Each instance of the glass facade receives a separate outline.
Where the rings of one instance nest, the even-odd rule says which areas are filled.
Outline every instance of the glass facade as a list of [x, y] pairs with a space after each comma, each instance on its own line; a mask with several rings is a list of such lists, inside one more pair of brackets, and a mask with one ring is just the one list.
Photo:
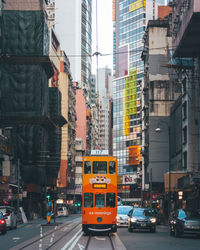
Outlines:
[[113, 92], [113, 128], [114, 132], [113, 141], [113, 146], [114, 156], [118, 157], [118, 174], [124, 174], [128, 173], [129, 147], [142, 144], [141, 111], [141, 81], [143, 77], [143, 73], [144, 69], [143, 62], [141, 59], [141, 55], [143, 48], [143, 37], [148, 18], [152, 19], [158, 5], [162, 5], [166, 4], [166, 0], [116, 0], [113, 7], [114, 11], [113, 20], [114, 24], [113, 37], [113, 67], [114, 71]]
[[81, 64], [82, 77], [82, 81], [86, 86], [91, 80], [91, 58], [87, 55], [91, 55], [92, 53], [92, 47], [91, 49], [92, 41], [92, 0], [83, 0], [82, 3], [82, 21], [81, 26], [82, 24], [81, 31], [82, 29], [81, 46], [81, 51], [82, 55]]

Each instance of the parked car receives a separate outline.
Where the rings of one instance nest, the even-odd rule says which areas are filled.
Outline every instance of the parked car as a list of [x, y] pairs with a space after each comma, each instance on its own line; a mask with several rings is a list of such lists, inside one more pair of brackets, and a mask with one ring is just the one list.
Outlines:
[[9, 206], [0, 206], [0, 213], [1, 211], [6, 222], [6, 227], [11, 229], [16, 228], [17, 228], [17, 216], [16, 212], [14, 208]]
[[3, 214], [4, 213], [0, 212], [0, 233], [1, 231], [3, 235], [4, 234], [7, 232], [6, 229], [6, 222], [3, 216]]
[[59, 217], [64, 216], [68, 216], [69, 214], [67, 207], [63, 206], [62, 207], [58, 207], [57, 210], [57, 216]]
[[129, 215], [128, 226], [128, 231], [131, 232], [135, 229], [137, 229], [141, 230], [146, 229], [150, 230], [150, 232], [156, 232], [156, 219], [153, 215], [151, 210], [150, 209], [142, 208], [135, 208], [131, 210], [128, 215]]
[[118, 206], [117, 209], [117, 218], [116, 216], [117, 222], [117, 226], [128, 226], [128, 220], [129, 218], [128, 214], [133, 207], [131, 206]]
[[173, 236], [178, 237], [185, 234], [196, 234], [198, 237], [200, 234], [200, 211], [187, 209], [179, 209], [174, 212], [173, 212], [169, 222], [170, 222], [170, 235], [175, 235]]

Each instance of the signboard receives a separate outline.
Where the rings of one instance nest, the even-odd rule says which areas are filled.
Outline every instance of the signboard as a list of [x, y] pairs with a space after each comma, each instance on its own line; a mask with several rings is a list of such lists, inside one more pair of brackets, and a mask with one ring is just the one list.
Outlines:
[[134, 11], [138, 9], [146, 6], [146, 0], [139, 0], [135, 1], [135, 2], [130, 4], [129, 7], [129, 12], [130, 12]]
[[94, 183], [93, 186], [94, 189], [106, 189], [107, 188], [107, 184], [103, 183], [102, 184], [100, 183]]
[[10, 161], [4, 161], [2, 162], [3, 172], [3, 176], [10, 176]]
[[108, 150], [91, 150], [91, 155], [108, 155], [108, 153], [109, 155]]
[[136, 174], [134, 175], [123, 175], [123, 184], [135, 184], [137, 181], [137, 175]]

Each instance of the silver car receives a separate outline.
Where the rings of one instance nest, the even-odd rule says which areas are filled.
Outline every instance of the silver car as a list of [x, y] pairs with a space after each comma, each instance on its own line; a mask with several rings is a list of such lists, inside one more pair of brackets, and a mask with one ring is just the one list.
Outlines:
[[128, 214], [133, 207], [131, 206], [118, 206], [117, 209], [117, 218], [116, 216], [117, 222], [117, 226], [128, 226], [128, 221], [129, 217]]
[[15, 212], [15, 209], [13, 207], [7, 206], [0, 206], [0, 212], [4, 213], [3, 214], [4, 220], [5, 218], [7, 228], [14, 229], [12, 228], [17, 228], [17, 216]]

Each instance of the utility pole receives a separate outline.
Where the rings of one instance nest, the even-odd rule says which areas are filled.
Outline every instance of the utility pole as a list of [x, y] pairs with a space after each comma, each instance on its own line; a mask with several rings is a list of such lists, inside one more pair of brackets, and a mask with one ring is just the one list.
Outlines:
[[19, 213], [19, 200], [20, 186], [20, 160], [18, 157], [17, 168], [17, 213]]
[[152, 167], [150, 170], [150, 207], [152, 210]]

